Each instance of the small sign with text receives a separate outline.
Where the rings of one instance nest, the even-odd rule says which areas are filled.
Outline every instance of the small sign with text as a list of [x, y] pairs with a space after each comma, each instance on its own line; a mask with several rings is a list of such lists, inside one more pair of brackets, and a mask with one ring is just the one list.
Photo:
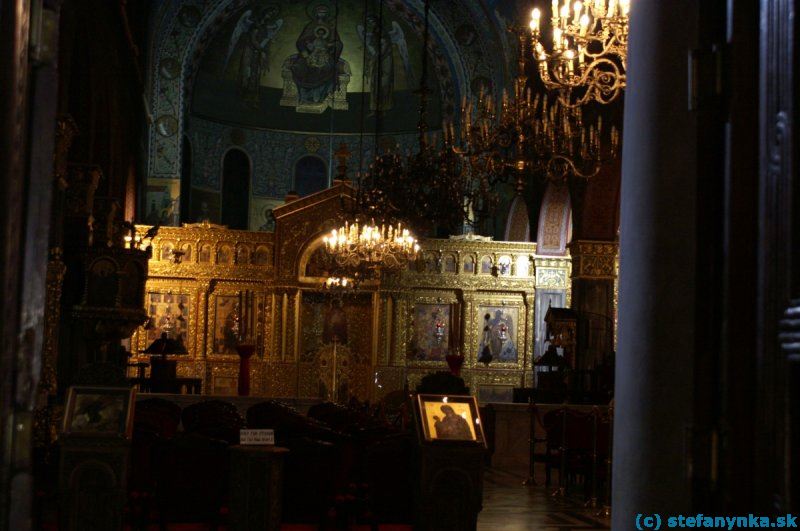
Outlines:
[[240, 445], [275, 445], [274, 430], [270, 429], [240, 429]]

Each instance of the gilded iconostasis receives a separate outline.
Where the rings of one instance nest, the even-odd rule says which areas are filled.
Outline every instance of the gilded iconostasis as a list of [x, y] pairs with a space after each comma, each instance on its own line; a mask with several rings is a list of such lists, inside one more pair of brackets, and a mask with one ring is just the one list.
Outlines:
[[[464, 354], [464, 380], [488, 396], [510, 396], [510, 389], [531, 383], [534, 357], [542, 354], [547, 332], [543, 319], [549, 307], [570, 307], [573, 287], [579, 286], [575, 301], [598, 315], [596, 328], [588, 329], [598, 357], [606, 353], [613, 338], [606, 325], [616, 312], [615, 246], [575, 246], [571, 195], [563, 185], [532, 183], [523, 195], [506, 183], [501, 204], [485, 238], [423, 239], [421, 256], [406, 269], [336, 301], [323, 291], [322, 235], [341, 221], [343, 201], [353, 190], [333, 177], [343, 175], [353, 181], [368, 168], [377, 151], [413, 152], [419, 143], [419, 90], [423, 62], [428, 72], [426, 126], [431, 135], [441, 134], [443, 121], [456, 121], [463, 100], [484, 92], [498, 98], [515, 77], [517, 42], [507, 30], [526, 13], [523, 1], [465, 0], [455, 9], [447, 2], [431, 2], [426, 40], [423, 0], [175, 0], [161, 2], [151, 23], [147, 96], [152, 119], [147, 132], [147, 184], [138, 207], [144, 224], [161, 226], [151, 261], [146, 299], [150, 325], [135, 334], [133, 350], [142, 350], [165, 329], [182, 337], [190, 354], [179, 359], [179, 375], [202, 379], [204, 393], [236, 394], [238, 373], [233, 328], [241, 291], [254, 292], [257, 351], [251, 363], [252, 395], [330, 397], [332, 393], [370, 398], [417, 383], [428, 372], [445, 369], [447, 354]], [[575, 218], [575, 226], [594, 239], [614, 239], [585, 229], [602, 226], [615, 192], [598, 178], [611, 199], [600, 206], [582, 197], [580, 205], [588, 214]], [[343, 171], [334, 154], [343, 147], [350, 153]], [[611, 267], [584, 268], [599, 257]], [[328, 333], [335, 322], [339, 331], [334, 342]], [[598, 300], [584, 286], [603, 290]]]
[[[412, 387], [431, 371], [447, 370], [446, 355], [464, 354], [463, 378], [478, 393], [510, 397], [512, 388], [531, 384], [534, 350], [544, 313], [535, 311], [538, 289], [548, 294], [560, 294], [568, 305], [571, 292], [571, 260], [569, 256], [538, 256], [535, 243], [494, 241], [488, 238], [423, 239], [419, 257], [399, 273], [366, 283], [343, 295], [334, 295], [323, 289], [324, 267], [320, 264], [322, 235], [334, 226], [354, 191], [350, 185], [339, 182], [331, 188], [275, 208], [275, 232], [235, 231], [208, 223], [162, 228], [153, 243], [154, 253], [150, 262], [146, 300], [151, 323], [133, 336], [133, 350], [142, 350], [167, 327], [183, 339], [189, 354], [178, 359], [179, 376], [202, 379], [205, 394], [236, 395], [239, 361], [235, 348], [234, 319], [243, 292], [252, 293], [253, 330], [257, 352], [251, 360], [251, 394], [262, 396], [319, 398], [352, 396], [372, 400], [408, 385]], [[174, 249], [185, 250], [176, 262]]]

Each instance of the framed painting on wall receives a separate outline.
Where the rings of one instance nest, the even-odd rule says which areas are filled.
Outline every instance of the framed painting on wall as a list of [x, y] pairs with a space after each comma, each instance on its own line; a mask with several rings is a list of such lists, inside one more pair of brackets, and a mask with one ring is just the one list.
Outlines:
[[191, 317], [191, 298], [189, 294], [160, 291], [149, 291], [147, 295], [147, 310], [150, 317], [150, 325], [147, 329], [146, 340], [148, 345], [160, 337], [163, 332], [167, 332], [171, 339], [180, 339], [184, 345], [188, 345], [189, 321]]
[[214, 315], [213, 344], [212, 353], [219, 355], [237, 355], [236, 347], [237, 341], [235, 331], [235, 313], [240, 301], [239, 294], [216, 294], [214, 297]]
[[517, 363], [519, 359], [519, 354], [520, 306], [490, 305], [480, 305], [478, 309], [479, 319], [479, 326], [477, 352], [478, 361], [484, 363], [492, 362], [499, 363]]
[[428, 303], [416, 303], [413, 310], [413, 335], [408, 354], [409, 361], [444, 361], [449, 349], [451, 318], [452, 309], [450, 304]]

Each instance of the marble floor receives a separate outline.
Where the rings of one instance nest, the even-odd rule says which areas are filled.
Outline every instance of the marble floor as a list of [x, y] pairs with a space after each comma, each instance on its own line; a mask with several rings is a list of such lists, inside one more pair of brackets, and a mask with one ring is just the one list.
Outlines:
[[550, 496], [553, 489], [542, 486], [544, 482], [539, 480], [539, 486], [529, 487], [522, 486], [523, 478], [514, 474], [492, 469], [488, 469], [484, 478], [484, 486], [483, 509], [478, 518], [478, 531], [524, 531], [529, 530], [548, 531], [597, 530], [609, 530], [610, 519], [596, 516], [597, 510], [584, 507], [583, 503], [567, 498]]

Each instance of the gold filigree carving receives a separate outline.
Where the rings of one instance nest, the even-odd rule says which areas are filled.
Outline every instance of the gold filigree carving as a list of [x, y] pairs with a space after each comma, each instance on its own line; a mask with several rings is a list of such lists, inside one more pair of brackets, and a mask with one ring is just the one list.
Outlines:
[[[219, 297], [232, 297], [245, 288], [254, 293], [260, 307], [258, 323], [259, 354], [251, 360], [251, 394], [276, 397], [317, 396], [319, 392], [318, 346], [313, 357], [305, 355], [320, 327], [313, 314], [319, 309], [308, 305], [319, 292], [318, 278], [304, 275], [317, 237], [341, 215], [343, 199], [348, 202], [349, 185], [340, 183], [325, 192], [293, 201], [276, 209], [276, 233], [236, 231], [206, 223], [162, 228], [152, 242], [154, 254], [149, 263], [148, 290], [170, 290], [190, 296], [191, 308], [187, 346], [192, 354], [179, 362], [179, 374], [203, 378], [204, 393], [233, 393], [238, 379], [238, 356], [231, 352], [216, 352], [215, 335], [218, 325], [217, 305]], [[422, 240], [422, 249], [435, 259], [433, 269], [412, 265], [401, 273], [384, 276], [379, 283], [364, 283], [348, 311], [349, 329], [360, 336], [346, 345], [358, 362], [353, 364], [350, 389], [358, 398], [378, 398], [403, 387], [407, 379], [412, 390], [425, 374], [446, 368], [444, 361], [428, 362], [407, 360], [406, 352], [413, 333], [413, 305], [441, 299], [446, 304], [459, 302], [462, 322], [459, 347], [466, 357], [461, 376], [476, 392], [478, 384], [519, 385], [530, 370], [534, 321], [534, 297], [536, 286], [565, 289], [569, 298], [571, 265], [570, 257], [537, 257], [535, 243], [464, 240]], [[514, 363], [495, 360], [487, 368], [476, 362], [483, 324], [481, 313], [487, 306], [504, 304], [517, 311], [513, 332], [518, 357]], [[185, 252], [183, 260], [177, 264], [169, 252], [163, 261], [162, 250], [170, 246]], [[134, 337], [133, 349], [139, 350], [147, 347], [141, 329]], [[498, 272], [500, 262], [511, 264], [505, 273]], [[490, 263], [487, 269], [480, 267], [484, 256]], [[141, 236], [149, 227], [136, 227]], [[222, 248], [224, 263], [219, 261]]]

